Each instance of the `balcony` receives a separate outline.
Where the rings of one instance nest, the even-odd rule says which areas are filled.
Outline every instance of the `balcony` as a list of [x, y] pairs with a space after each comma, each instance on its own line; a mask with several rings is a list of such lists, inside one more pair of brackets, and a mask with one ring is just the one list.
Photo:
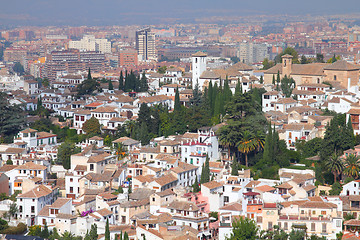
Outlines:
[[263, 201], [259, 199], [260, 200], [250, 200], [248, 201], [248, 205], [256, 205], [263, 204]]
[[220, 227], [231, 227], [231, 223], [220, 223]]
[[281, 220], [296, 220], [313, 221], [331, 221], [331, 217], [325, 217], [321, 216], [317, 217], [307, 216], [291, 215], [280, 215], [279, 218]]

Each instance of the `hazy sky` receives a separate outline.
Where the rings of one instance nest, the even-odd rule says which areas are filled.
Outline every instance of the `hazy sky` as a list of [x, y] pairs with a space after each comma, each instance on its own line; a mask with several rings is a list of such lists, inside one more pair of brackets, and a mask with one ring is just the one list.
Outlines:
[[169, 0], [72, 0], [1, 0], [0, 17], [0, 24], [22, 24], [31, 25], [36, 24], [45, 25], [49, 24], [64, 25], [86, 25], [137, 24], [166, 23], [167, 18], [181, 19], [187, 21], [201, 17], [214, 16], [264, 14], [276, 14], [283, 13], [299, 15], [304, 14], [319, 14], [323, 15], [328, 14], [360, 12], [360, 5], [359, 0], [263, 0]]

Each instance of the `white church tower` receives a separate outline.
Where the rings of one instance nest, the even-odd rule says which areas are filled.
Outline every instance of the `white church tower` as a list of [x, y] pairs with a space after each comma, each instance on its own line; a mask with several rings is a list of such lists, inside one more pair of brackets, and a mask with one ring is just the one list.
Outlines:
[[[207, 66], [206, 60], [207, 54], [204, 53], [199, 51], [199, 52], [196, 53], [192, 55], [192, 84], [193, 90], [198, 82], [198, 84], [200, 84], [199, 79], [201, 75], [205, 70], [206, 72], [206, 64]], [[199, 86], [200, 88], [201, 90], [201, 86]]]

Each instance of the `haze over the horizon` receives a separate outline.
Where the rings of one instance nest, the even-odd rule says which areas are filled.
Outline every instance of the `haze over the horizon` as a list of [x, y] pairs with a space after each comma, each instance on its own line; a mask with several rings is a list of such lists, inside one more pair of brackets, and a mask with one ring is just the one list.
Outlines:
[[341, 1], [327, 0], [304, 0], [300, 1], [278, 0], [259, 0], [255, 1], [241, 0], [224, 0], [220, 1], [208, 0], [185, 0], [181, 1], [157, 0], [135, 0], [131, 1], [117, 0], [63, 0], [59, 1], [39, 0], [14, 0], [16, 1], [3, 0], [0, 10], [0, 25], [75, 25], [116, 25], [139, 24], [149, 24], [166, 23], [167, 19], [176, 19], [180, 22], [190, 22], [197, 18], [216, 16], [240, 16], [266, 14], [288, 14], [292, 15], [311, 14], [327, 15], [334, 14], [343, 14], [360, 12], [359, 0], [345, 0]]

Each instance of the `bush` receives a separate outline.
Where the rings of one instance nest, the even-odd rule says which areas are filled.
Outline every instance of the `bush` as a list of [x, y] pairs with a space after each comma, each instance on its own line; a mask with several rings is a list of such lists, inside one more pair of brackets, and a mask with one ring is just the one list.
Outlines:
[[27, 231], [27, 227], [24, 223], [20, 223], [15, 227], [9, 227], [1, 232], [3, 234], [8, 234], [17, 235], [22, 234]]

